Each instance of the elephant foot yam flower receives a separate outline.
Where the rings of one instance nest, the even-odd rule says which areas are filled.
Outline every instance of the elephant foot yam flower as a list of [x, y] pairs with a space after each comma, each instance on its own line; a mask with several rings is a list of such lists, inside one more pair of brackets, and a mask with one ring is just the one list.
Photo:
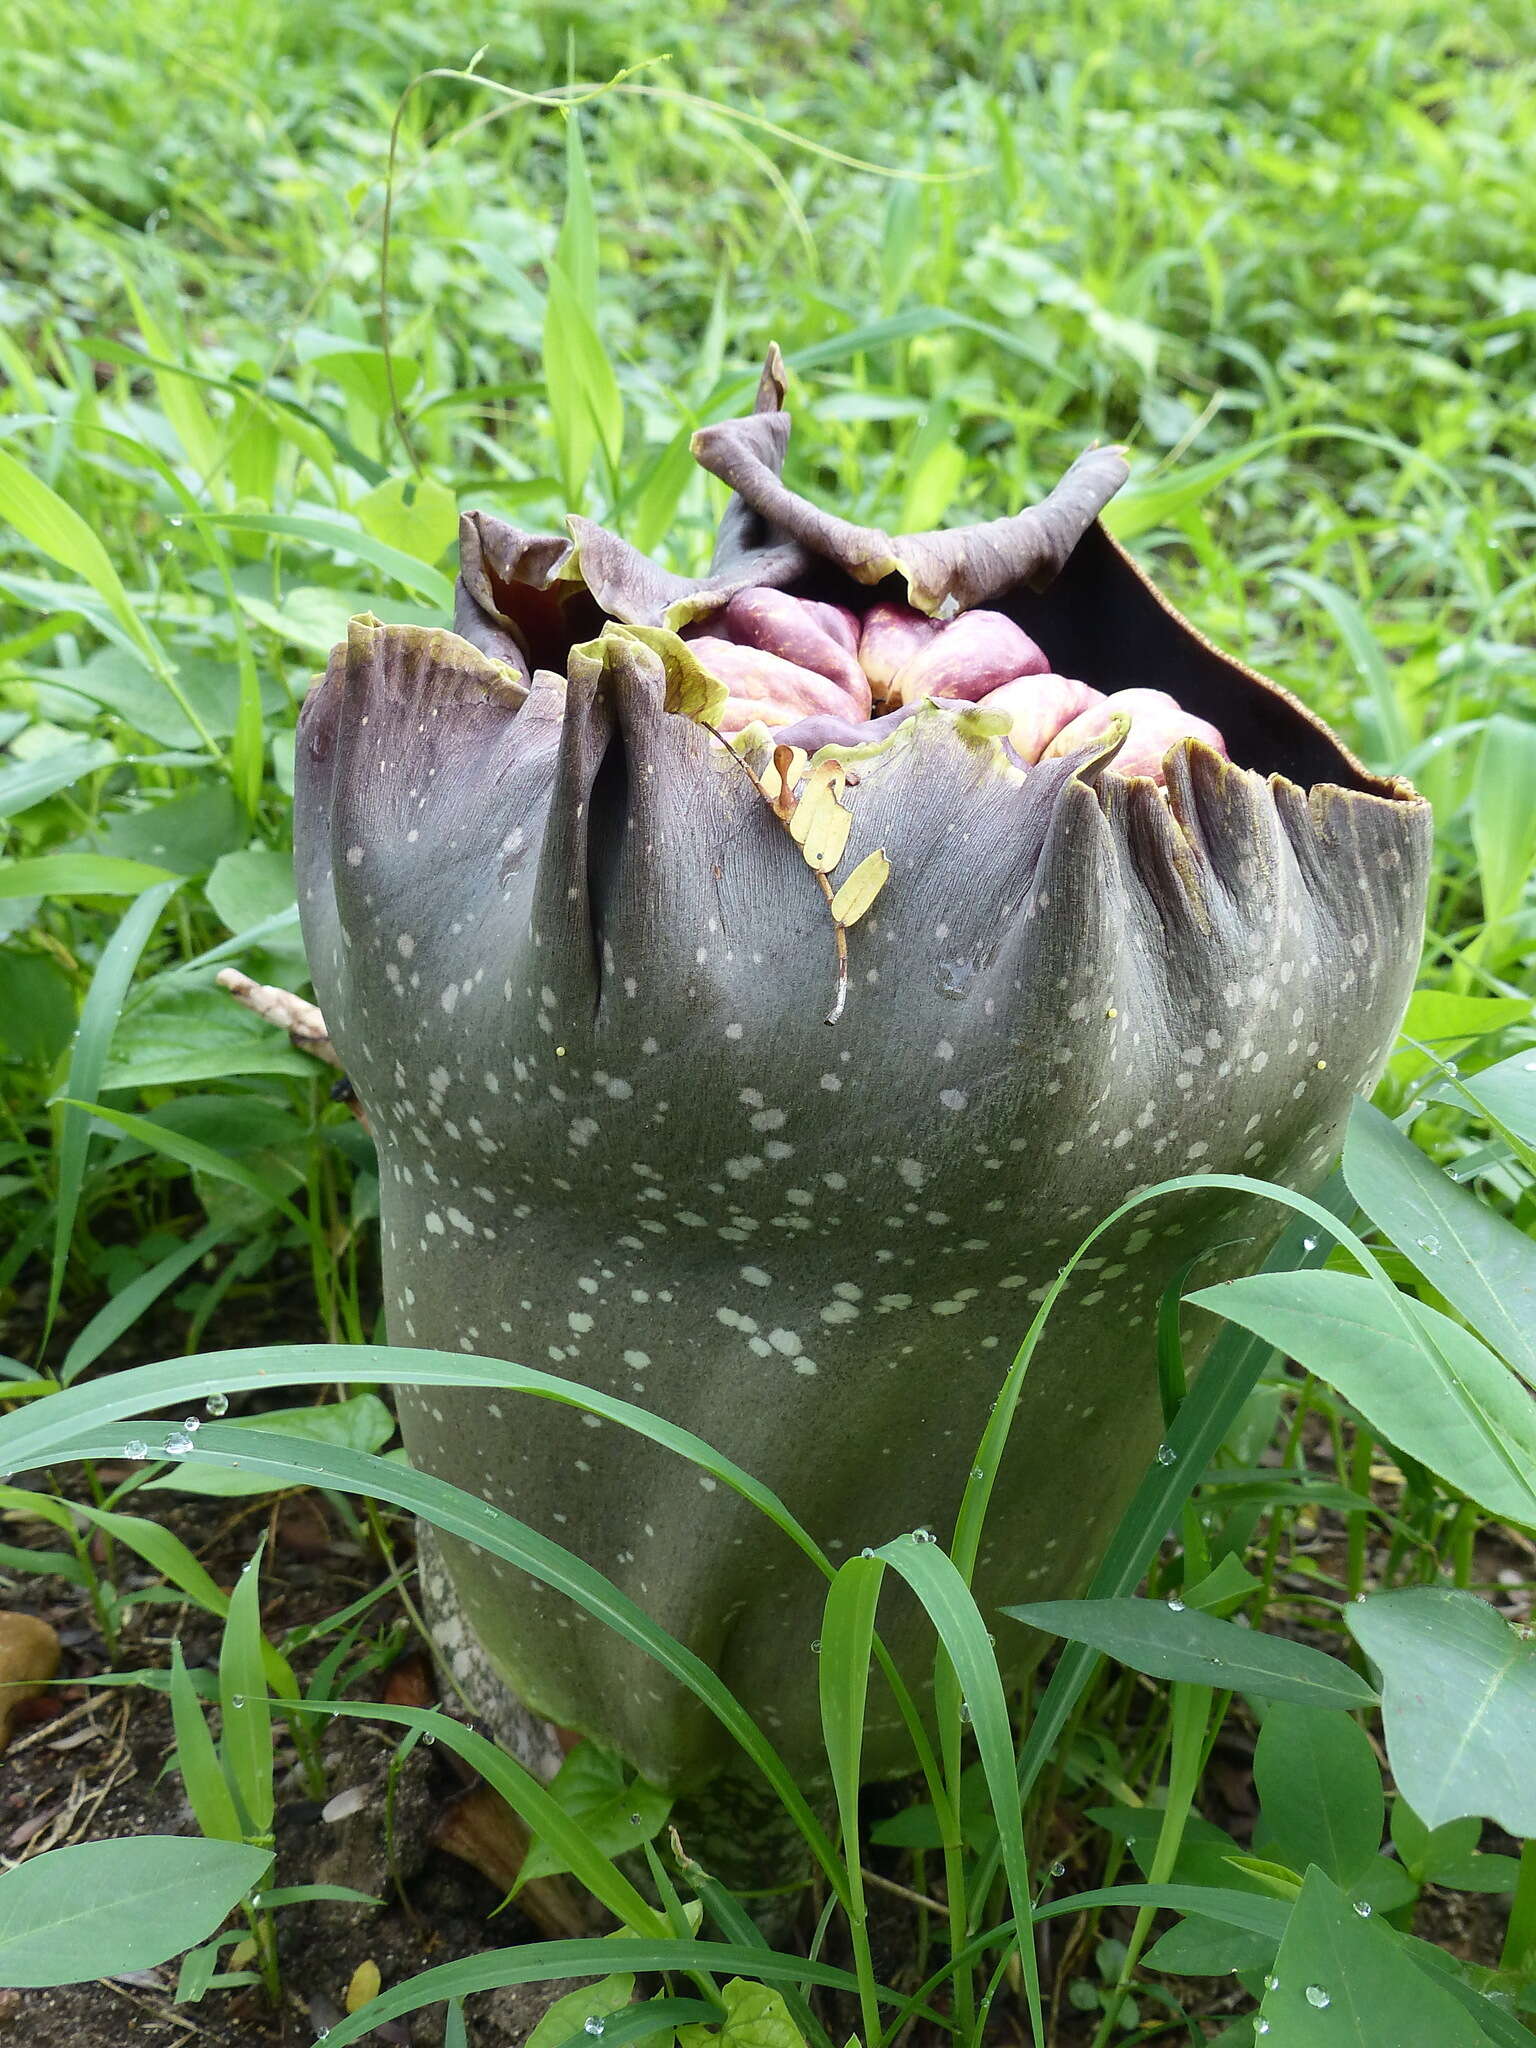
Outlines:
[[[1127, 471], [1117, 451], [1091, 450], [1037, 506], [973, 527], [902, 536], [850, 523], [782, 482], [788, 430], [776, 357], [752, 415], [700, 431], [694, 452], [733, 492], [709, 571], [684, 577], [580, 518], [557, 540], [467, 514], [453, 632], [357, 621], [303, 710], [296, 796], [301, 913], [318, 1002], [376, 1137], [390, 1339], [537, 1366], [686, 1425], [780, 1495], [836, 1560], [916, 1527], [950, 1528], [992, 1403], [1037, 1304], [1091, 1227], [1134, 1192], [1206, 1171], [1313, 1185], [1333, 1155], [1352, 1098], [1385, 1061], [1416, 971], [1426, 885], [1430, 819], [1410, 786], [1370, 775], [1299, 700], [1215, 649], [1171, 610], [1097, 520]], [[815, 1655], [825, 1581], [741, 1496], [619, 1424], [551, 1401], [427, 1387], [401, 1400], [411, 1459], [521, 1518], [598, 1569], [717, 1670], [807, 1783], [822, 1764]], [[1072, 1593], [1092, 1568], [1159, 1440], [1154, 1328], [1161, 1295], [1198, 1254], [1208, 1280], [1256, 1263], [1278, 1224], [1273, 1205], [1210, 1187], [1151, 1198], [1096, 1244], [1057, 1303], [1029, 1373], [990, 1509], [975, 1585], [982, 1606]], [[464, 1543], [445, 1543], [439, 1626], [451, 1660], [491, 1669], [538, 1716], [592, 1736], [669, 1790], [696, 1791], [732, 1763], [732, 1743], [688, 1691], [565, 1598]], [[915, 1602], [892, 1601], [880, 1621], [897, 1660], [920, 1687], [932, 1644]], [[876, 1699], [864, 1755], [872, 1774], [911, 1767], [892, 1702]], [[825, 1021], [834, 936], [848, 996], [835, 1027]], [[1033, 1654], [1023, 1631], [997, 1632], [1014, 1678]], [[1211, 1325], [1191, 1318], [1187, 1350], [1197, 1362]]]

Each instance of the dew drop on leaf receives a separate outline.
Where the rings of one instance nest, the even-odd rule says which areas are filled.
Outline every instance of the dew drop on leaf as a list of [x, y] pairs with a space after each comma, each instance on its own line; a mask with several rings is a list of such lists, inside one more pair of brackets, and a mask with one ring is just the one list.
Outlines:
[[1416, 1243], [1419, 1249], [1429, 1257], [1435, 1257], [1440, 1255], [1442, 1248], [1440, 1240], [1432, 1234], [1417, 1238]]
[[1354, 1903], [1354, 1911], [1361, 1919], [1372, 1917], [1373, 1909], [1369, 1902], [1357, 1899]]
[[1320, 2010], [1328, 2008], [1331, 2003], [1330, 1994], [1321, 1986], [1313, 1984], [1306, 1987], [1305, 1996], [1308, 2003], [1315, 2008]]
[[191, 1416], [184, 1419], [182, 1427], [188, 1435], [194, 1434], [201, 1428], [201, 1421], [199, 1417]]
[[132, 1439], [124, 1444], [124, 1455], [131, 1460], [142, 1461], [149, 1457], [149, 1445], [141, 1439]]
[[227, 1414], [230, 1404], [228, 1396], [221, 1392], [216, 1392], [208, 1396], [205, 1405], [206, 1411], [210, 1417], [219, 1418]]
[[1318, 1240], [1314, 1237], [1308, 1236], [1303, 1239], [1303, 1250], [1309, 1253], [1313, 1251], [1317, 1248]]
[[1178, 1453], [1171, 1445], [1165, 1442], [1159, 1445], [1156, 1455], [1156, 1460], [1160, 1466], [1169, 1467], [1177, 1462]]
[[163, 1447], [165, 1455], [172, 1457], [180, 1457], [188, 1455], [193, 1449], [192, 1439], [183, 1431], [172, 1431], [166, 1438]]
[[583, 2031], [587, 2034], [593, 2036], [600, 2036], [604, 2033], [605, 2023], [603, 2019], [595, 2015], [591, 2015], [583, 2022]]
[[1185, 1611], [1185, 1604], [1181, 1599], [1172, 1598], [1167, 1601], [1168, 1610], [1173, 1613], [1178, 1614]]

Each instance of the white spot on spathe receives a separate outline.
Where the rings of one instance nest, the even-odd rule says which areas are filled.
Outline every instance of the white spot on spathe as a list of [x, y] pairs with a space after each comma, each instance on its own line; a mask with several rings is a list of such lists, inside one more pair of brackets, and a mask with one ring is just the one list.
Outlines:
[[939, 1098], [942, 1105], [954, 1112], [963, 1111], [968, 1105], [968, 1095], [960, 1089], [949, 1088], [940, 1091]]
[[412, 957], [415, 949], [415, 939], [410, 933], [402, 932], [397, 936], [396, 945], [398, 951], [404, 959]]
[[642, 1370], [648, 1367], [651, 1362], [649, 1354], [642, 1350], [636, 1349], [627, 1349], [623, 1355], [625, 1363], [634, 1370]]
[[744, 1035], [744, 1026], [739, 1022], [732, 1022], [725, 1027], [724, 1035], [729, 1041], [740, 1041]]
[[574, 1334], [582, 1335], [590, 1333], [594, 1325], [594, 1319], [590, 1314], [573, 1310], [568, 1313], [567, 1318], [568, 1326]]
[[750, 1265], [740, 1268], [740, 1277], [750, 1285], [765, 1287], [772, 1285], [771, 1276], [759, 1266]]
[[940, 1039], [934, 1049], [934, 1057], [944, 1061], [951, 1061], [954, 1057], [954, 1048], [951, 1042], [946, 1039]]
[[820, 1076], [819, 1084], [822, 1089], [832, 1093], [840, 1090], [842, 1085], [841, 1077], [832, 1073], [825, 1073]]
[[771, 1346], [785, 1356], [792, 1357], [799, 1355], [803, 1348], [800, 1337], [796, 1332], [783, 1328], [777, 1328], [768, 1332], [768, 1341]]
[[425, 1227], [430, 1233], [440, 1235], [445, 1234], [445, 1226], [442, 1218], [436, 1211], [428, 1211], [424, 1218]]
[[910, 1158], [905, 1158], [897, 1162], [898, 1174], [904, 1183], [915, 1189], [922, 1188], [927, 1176], [927, 1169], [920, 1161]]
[[857, 1306], [845, 1300], [835, 1300], [820, 1309], [820, 1319], [828, 1325], [846, 1324], [857, 1319], [860, 1312]]
[[750, 1119], [751, 1126], [760, 1133], [782, 1128], [786, 1121], [786, 1112], [780, 1108], [765, 1108], [754, 1113]]
[[360, 866], [364, 857], [364, 849], [359, 845], [354, 845], [347, 848], [345, 857], [348, 865], [354, 868]]
[[459, 991], [456, 984], [450, 984], [443, 991], [440, 998], [441, 1006], [445, 1013], [452, 1014], [457, 1002]]

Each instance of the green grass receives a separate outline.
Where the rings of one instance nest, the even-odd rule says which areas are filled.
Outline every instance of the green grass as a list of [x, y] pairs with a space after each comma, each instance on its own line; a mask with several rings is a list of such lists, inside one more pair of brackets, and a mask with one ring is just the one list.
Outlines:
[[[533, 528], [585, 510], [685, 570], [705, 560], [722, 496], [681, 457], [694, 426], [741, 411], [772, 339], [791, 366], [792, 481], [850, 514], [908, 528], [1014, 510], [1095, 438], [1129, 445], [1134, 479], [1110, 517], [1199, 626], [1329, 716], [1372, 766], [1409, 773], [1435, 802], [1439, 838], [1424, 986], [1510, 1002], [1465, 1031], [1475, 1067], [1525, 1046], [1536, 946], [1531, 533], [1536, 530], [1536, 269], [1531, 254], [1536, 68], [1525, 0], [1458, 10], [1374, 0], [1341, 16], [1294, 1], [1031, 7], [859, 0], [827, 9], [621, 4], [506, 9], [91, 5], [70, 14], [19, 0], [0, 110], [0, 818], [0, 1281], [17, 1395], [112, 1364], [264, 1341], [280, 1288], [284, 1338], [367, 1341], [377, 1318], [372, 1149], [321, 1073], [214, 990], [215, 950], [267, 981], [303, 981], [287, 861], [295, 709], [349, 612], [436, 618], [457, 508], [482, 505]], [[1411, 1458], [1386, 1523], [1302, 1496], [1327, 1481], [1361, 1491], [1385, 1451], [1338, 1392], [1273, 1368], [1152, 1584], [1174, 1594], [1230, 1555], [1250, 1619], [1336, 1636], [1340, 1607], [1371, 1582], [1488, 1585], [1496, 1526]], [[1199, 1766], [1206, 1708], [1112, 1669], [1073, 1702], [1031, 1808], [1031, 1853], [1108, 1884], [1154, 1849], [1124, 1818]], [[1529, 1156], [1453, 1100], [1426, 1111], [1413, 1137], [1525, 1230], [1536, 1216]], [[1125, 1964], [1081, 1923], [1056, 1995], [1102, 2023]], [[597, 344], [546, 293], [563, 218], [566, 256], [590, 290]], [[1426, 1075], [1407, 1047], [1379, 1098], [1395, 1114]], [[1401, 1243], [1377, 1241], [1392, 1277], [1443, 1307]], [[938, 1884], [937, 1852], [912, 1849], [912, 1889]], [[104, 1099], [116, 1126], [65, 1105]]]

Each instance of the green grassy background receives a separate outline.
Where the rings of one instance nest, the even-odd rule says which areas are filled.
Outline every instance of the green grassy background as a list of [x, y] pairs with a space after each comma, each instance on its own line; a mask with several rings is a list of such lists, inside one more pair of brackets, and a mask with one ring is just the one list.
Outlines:
[[[88, 1309], [174, 1255], [204, 1218], [232, 1250], [215, 1281], [167, 1294], [203, 1325], [285, 1248], [310, 1263], [328, 1331], [358, 1334], [367, 1312], [356, 1261], [371, 1203], [367, 1149], [304, 1065], [215, 992], [207, 952], [288, 906], [288, 801], [295, 706], [349, 612], [438, 617], [457, 507], [484, 504], [537, 528], [578, 507], [686, 569], [705, 555], [722, 495], [686, 458], [692, 428], [743, 409], [770, 338], [791, 363], [792, 481], [845, 511], [908, 527], [1013, 509], [1096, 437], [1130, 445], [1135, 475], [1110, 517], [1205, 629], [1318, 704], [1374, 765], [1410, 771], [1438, 804], [1442, 857], [1427, 972], [1463, 988], [1520, 988], [1532, 933], [1518, 906], [1532, 852], [1515, 782], [1477, 837], [1505, 847], [1496, 905], [1471, 883], [1475, 766], [1489, 717], [1531, 703], [1529, 534], [1536, 511], [1531, 8], [1358, 5], [1343, 18], [1297, 4], [1102, 7], [854, 4], [807, 10], [632, 4], [562, 9], [93, 6], [71, 16], [22, 0], [0, 89], [0, 449], [84, 522], [60, 540], [50, 499], [0, 531], [0, 811], [14, 860], [128, 859], [112, 897], [85, 886], [105, 870], [25, 869], [0, 901], [0, 1050], [8, 1069], [0, 1180], [11, 1244], [0, 1283], [24, 1282], [53, 1244], [53, 1290]], [[177, 875], [98, 1073], [69, 1067], [70, 1035], [119, 913], [148, 867]], [[94, 1081], [118, 1106], [309, 1194], [306, 1240], [258, 1192], [130, 1140], [92, 1147], [48, 1097]], [[240, 956], [255, 975], [292, 983], [303, 971], [291, 930]], [[382, 228], [396, 110], [400, 110], [387, 279]], [[547, 291], [561, 233], [575, 311]], [[573, 117], [548, 98], [598, 86]], [[31, 1356], [30, 1296], [12, 1348]]]

